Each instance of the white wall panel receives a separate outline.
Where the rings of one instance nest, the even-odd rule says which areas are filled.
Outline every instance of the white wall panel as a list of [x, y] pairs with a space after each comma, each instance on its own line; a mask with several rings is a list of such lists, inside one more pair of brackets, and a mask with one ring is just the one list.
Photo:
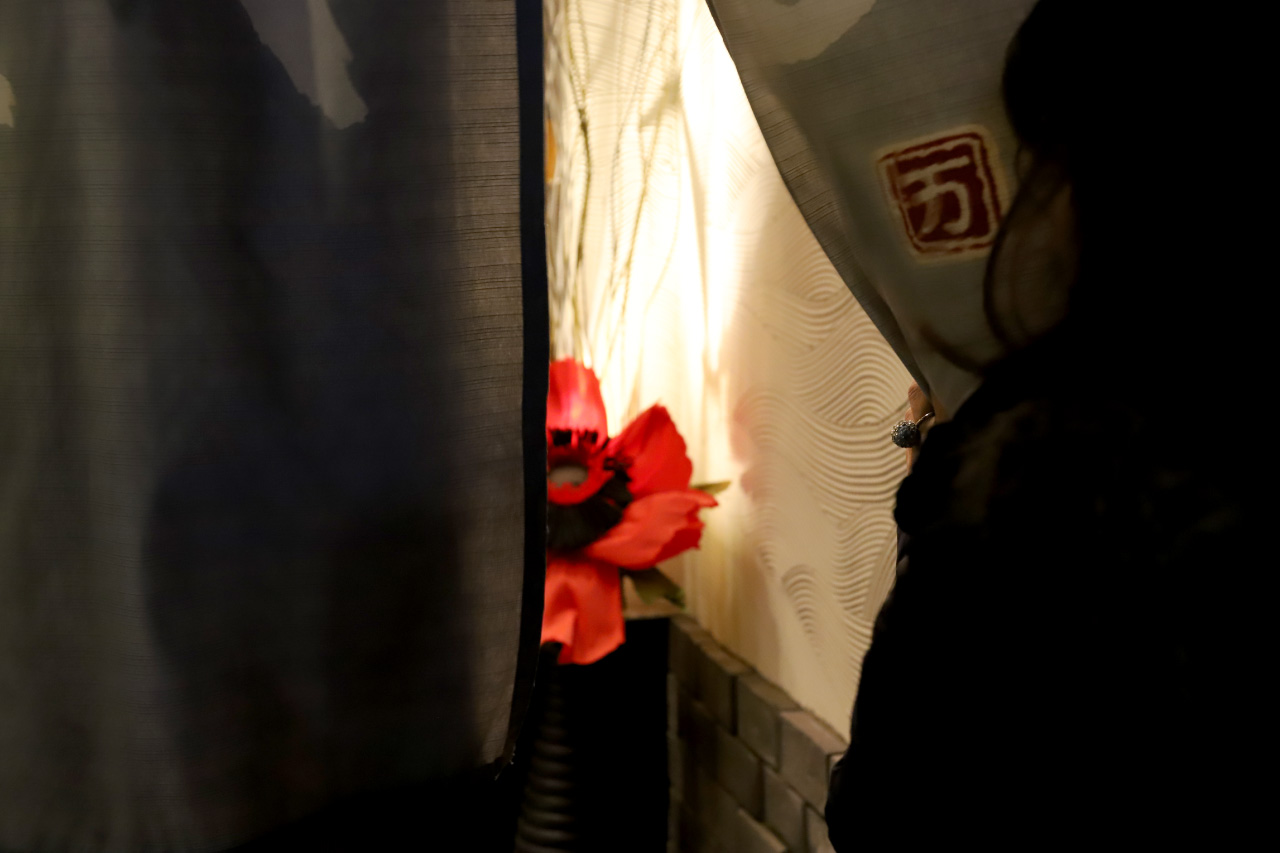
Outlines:
[[548, 214], [553, 306], [552, 333], [557, 355], [577, 354], [600, 373], [613, 431], [652, 402], [666, 403], [688, 442], [697, 481], [733, 480], [719, 508], [709, 511], [703, 547], [665, 567], [686, 586], [691, 611], [714, 635], [838, 729], [845, 730], [874, 616], [891, 584], [896, 542], [891, 503], [907, 462], [887, 434], [904, 409], [909, 375], [858, 305], [816, 242], [778, 174], [713, 21], [702, 0], [547, 0], [548, 116], [554, 143]]

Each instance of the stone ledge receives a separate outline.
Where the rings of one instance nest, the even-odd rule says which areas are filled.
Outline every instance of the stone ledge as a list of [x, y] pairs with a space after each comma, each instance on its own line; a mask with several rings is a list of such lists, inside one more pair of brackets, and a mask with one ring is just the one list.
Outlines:
[[760, 759], [746, 745], [720, 727], [717, 731], [717, 745], [715, 759], [716, 779], [754, 819], [760, 819], [763, 813], [761, 767]]
[[836, 853], [829, 840], [827, 824], [822, 816], [812, 808], [806, 808], [806, 827], [807, 849], [804, 853]]
[[701, 703], [681, 691], [680, 702], [679, 735], [686, 745], [685, 756], [688, 760], [689, 768], [700, 769], [710, 776], [714, 777], [717, 763], [716, 756], [718, 745], [717, 726], [714, 720]]
[[781, 777], [814, 808], [821, 809], [825, 806], [829, 780], [828, 772], [833, 756], [839, 757], [847, 748], [844, 742], [836, 733], [810, 713], [803, 710], [781, 712], [780, 767]]
[[674, 733], [668, 735], [668, 777], [672, 790], [679, 794], [683, 794], [690, 767], [688, 752], [688, 744]]
[[730, 849], [737, 832], [739, 806], [730, 794], [700, 769], [692, 774], [689, 789], [684, 798], [686, 806], [698, 822], [706, 838], [712, 842], [711, 847], [718, 845]]
[[722, 647], [692, 619], [682, 614], [671, 618], [668, 648], [668, 764], [676, 828], [669, 830], [668, 850], [695, 853], [830, 853], [823, 814], [831, 767], [847, 748], [842, 738], [780, 689]]
[[750, 816], [745, 810], [740, 808], [738, 812], [738, 822], [736, 843], [733, 848], [736, 853], [788, 853], [788, 848], [777, 836]]
[[667, 726], [669, 735], [674, 736], [678, 734], [678, 715], [680, 684], [674, 673], [667, 671]]
[[685, 809], [681, 793], [673, 788], [669, 791], [668, 808], [667, 847], [669, 851], [678, 849], [679, 843], [681, 816]]
[[778, 837], [782, 839], [791, 851], [805, 851], [805, 817], [806, 805], [802, 797], [787, 785], [777, 773], [768, 767], [764, 767], [762, 773], [763, 812], [764, 822]]
[[722, 726], [736, 734], [736, 680], [751, 671], [747, 664], [715, 643], [708, 635], [708, 641], [699, 644], [697, 654], [697, 696]]
[[690, 617], [682, 614], [671, 618], [668, 652], [668, 668], [676, 677], [682, 688], [692, 695], [697, 696], [697, 666], [695, 651], [701, 643], [711, 639], [709, 634]]
[[780, 736], [780, 716], [784, 711], [795, 710], [799, 707], [790, 696], [754, 671], [740, 676], [736, 683], [737, 709], [737, 733], [769, 766], [777, 768]]

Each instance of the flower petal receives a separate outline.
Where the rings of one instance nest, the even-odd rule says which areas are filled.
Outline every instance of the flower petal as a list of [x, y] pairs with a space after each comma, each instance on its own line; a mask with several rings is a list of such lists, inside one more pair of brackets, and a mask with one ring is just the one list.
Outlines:
[[703, 526], [697, 515], [698, 509], [718, 505], [713, 497], [695, 490], [660, 492], [638, 499], [628, 506], [620, 523], [598, 540], [585, 548], [583, 554], [625, 568], [639, 569], [650, 567], [698, 544]]
[[563, 645], [558, 659], [561, 664], [590, 664], [602, 658], [620, 646], [625, 639], [620, 576], [616, 566], [575, 553], [548, 555], [541, 643], [557, 642]]
[[602, 444], [607, 436], [607, 417], [598, 379], [592, 370], [569, 357], [550, 364], [546, 423], [548, 431], [557, 430], [596, 432]]
[[660, 492], [685, 490], [689, 487], [693, 466], [687, 455], [686, 444], [676, 428], [667, 410], [662, 405], [654, 405], [638, 416], [610, 443], [609, 452], [614, 459], [624, 458], [629, 460], [630, 491], [638, 498]]

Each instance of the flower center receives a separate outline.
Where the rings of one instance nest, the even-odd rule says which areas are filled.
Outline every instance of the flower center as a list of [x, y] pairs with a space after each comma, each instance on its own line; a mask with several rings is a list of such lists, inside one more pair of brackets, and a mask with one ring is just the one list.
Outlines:
[[588, 470], [586, 466], [571, 463], [558, 465], [550, 469], [547, 476], [548, 482], [555, 486], [565, 485], [580, 486], [588, 479]]

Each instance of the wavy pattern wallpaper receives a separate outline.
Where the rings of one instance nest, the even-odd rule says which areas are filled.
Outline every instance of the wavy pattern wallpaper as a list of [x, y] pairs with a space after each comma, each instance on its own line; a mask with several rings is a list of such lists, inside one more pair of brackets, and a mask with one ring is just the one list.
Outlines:
[[667, 405], [688, 441], [697, 481], [733, 480], [720, 508], [707, 512], [703, 548], [665, 567], [686, 587], [691, 612], [718, 638], [842, 732], [846, 727], [873, 620], [892, 583], [896, 541], [891, 504], [907, 460], [886, 436], [904, 409], [910, 376], [850, 293], [811, 233], [779, 175], [704, 0], [547, 0], [548, 232], [553, 306], [551, 328], [556, 355], [579, 355], [600, 374], [612, 425], [620, 424], [654, 401]]

